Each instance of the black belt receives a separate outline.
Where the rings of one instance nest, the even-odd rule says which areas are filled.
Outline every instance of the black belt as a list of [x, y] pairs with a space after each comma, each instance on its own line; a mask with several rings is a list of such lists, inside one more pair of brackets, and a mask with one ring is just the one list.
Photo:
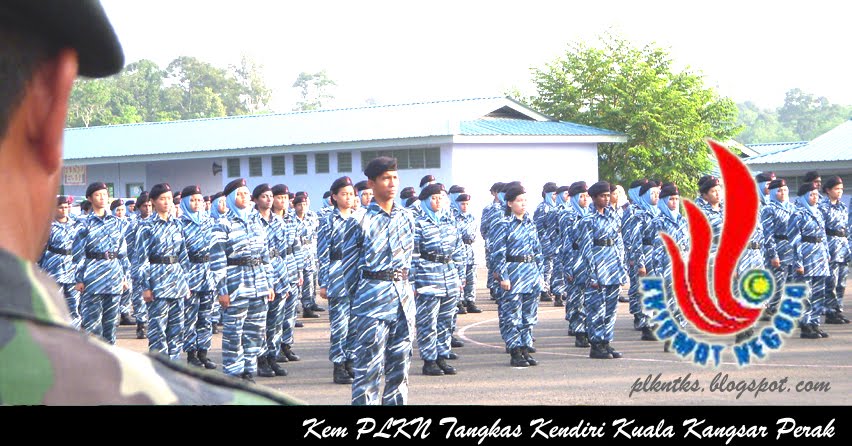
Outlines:
[[507, 262], [526, 263], [530, 263], [534, 261], [534, 256], [532, 255], [525, 255], [521, 256], [507, 255], [506, 258]]
[[262, 264], [263, 262], [261, 258], [245, 257], [241, 258], [227, 258], [227, 265], [232, 266], [256, 266]]
[[72, 250], [68, 249], [63, 249], [54, 247], [49, 245], [47, 248], [47, 250], [56, 254], [63, 255], [70, 255], [72, 254]]
[[331, 261], [335, 261], [342, 260], [342, 253], [339, 251], [331, 251], [330, 254], [330, 259]]
[[592, 243], [596, 246], [614, 246], [616, 242], [612, 239], [594, 239]]
[[642, 244], [648, 246], [653, 246], [653, 238], [643, 238], [642, 240]]
[[447, 264], [452, 261], [451, 256], [441, 254], [431, 253], [420, 253], [421, 258], [434, 262]]
[[837, 230], [828, 230], [827, 228], [826, 233], [829, 236], [846, 238], [847, 236], [845, 229]]
[[814, 244], [823, 242], [822, 241], [822, 237], [802, 236], [801, 238], [802, 242], [810, 243], [814, 243]]
[[208, 254], [204, 255], [189, 255], [189, 262], [199, 264], [204, 263], [208, 263], [210, 260], [210, 256], [211, 255]]
[[173, 264], [178, 262], [178, 256], [157, 256], [153, 255], [148, 257], [151, 264]]
[[362, 271], [362, 277], [366, 279], [378, 280], [387, 281], [403, 281], [408, 280], [408, 269], [397, 269], [395, 270], [386, 270], [374, 272], [375, 271]]
[[284, 252], [287, 256], [293, 255], [294, 252], [292, 247], [288, 247]]
[[108, 251], [106, 252], [94, 253], [90, 252], [86, 252], [86, 258], [96, 260], [112, 260], [118, 258], [119, 256], [117, 253]]
[[575, 242], [573, 242], [572, 245], [572, 249], [574, 250], [578, 250], [580, 249], [578, 244]]
[[773, 234], [773, 237], [777, 240], [789, 240], [786, 234]]
[[271, 258], [275, 258], [280, 256], [280, 251], [279, 253], [278, 249], [270, 249], [269, 253], [269, 257]]
[[761, 249], [762, 245], [760, 243], [754, 242], [750, 242], [747, 247], [749, 249], [756, 250]]

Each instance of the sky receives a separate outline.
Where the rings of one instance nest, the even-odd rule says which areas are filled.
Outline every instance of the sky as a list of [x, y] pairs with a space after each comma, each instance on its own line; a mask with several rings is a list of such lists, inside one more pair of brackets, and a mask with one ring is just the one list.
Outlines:
[[766, 109], [782, 106], [785, 92], [795, 87], [846, 106], [852, 104], [849, 16], [843, 2], [818, 0], [800, 2], [747, 0], [685, 1], [556, 1], [534, 0], [331, 1], [187, 0], [132, 2], [124, 0], [101, 0], [123, 46], [127, 63], [148, 58], [163, 68], [178, 56], [193, 56], [221, 67], [238, 63], [244, 54], [262, 65], [266, 82], [273, 92], [272, 109], [290, 111], [300, 95], [292, 85], [299, 73], [323, 70], [338, 84], [329, 92], [335, 96], [332, 107], [495, 96], [517, 89], [524, 95], [534, 94], [530, 68], [540, 68], [564, 54], [571, 41], [594, 42], [602, 32], [613, 32], [641, 46], [650, 43], [668, 49], [678, 69], [688, 68], [705, 75], [705, 83], [737, 102], [749, 100]]

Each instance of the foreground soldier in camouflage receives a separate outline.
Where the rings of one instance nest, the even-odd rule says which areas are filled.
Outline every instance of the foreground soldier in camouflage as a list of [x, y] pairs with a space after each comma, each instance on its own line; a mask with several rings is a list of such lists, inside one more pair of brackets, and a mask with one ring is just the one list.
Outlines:
[[[277, 393], [244, 385], [217, 374], [191, 371], [180, 365], [113, 346], [73, 329], [64, 300], [55, 283], [37, 269], [33, 263], [42, 254], [55, 204], [55, 196], [62, 170], [62, 137], [70, 91], [77, 72], [90, 77], [101, 77], [118, 72], [123, 64], [123, 55], [113, 31], [99, 3], [92, 1], [73, 2], [53, 1], [30, 2], [6, 1], [0, 13], [0, 136], [0, 174], [8, 193], [0, 197], [0, 206], [7, 209], [16, 204], [16, 217], [0, 221], [0, 404], [91, 405], [96, 404], [241, 404], [298, 403]], [[27, 23], [25, 30], [11, 24]]]

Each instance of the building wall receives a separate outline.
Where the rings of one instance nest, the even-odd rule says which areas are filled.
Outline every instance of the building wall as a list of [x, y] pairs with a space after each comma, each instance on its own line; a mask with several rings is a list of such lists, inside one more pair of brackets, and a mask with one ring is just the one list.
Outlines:
[[100, 181], [114, 184], [114, 194], [119, 197], [127, 197], [127, 191], [126, 187], [128, 183], [146, 183], [146, 163], [120, 163], [118, 164], [110, 164], [90, 165], [86, 167], [86, 181], [87, 185], [77, 186], [63, 186], [63, 192], [67, 195], [72, 195], [76, 197], [84, 197], [87, 186], [89, 184]]

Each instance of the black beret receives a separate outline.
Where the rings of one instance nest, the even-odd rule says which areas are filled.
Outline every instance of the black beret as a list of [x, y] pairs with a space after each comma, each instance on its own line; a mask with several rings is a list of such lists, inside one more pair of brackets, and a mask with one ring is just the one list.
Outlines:
[[416, 195], [416, 192], [414, 188], [409, 186], [402, 189], [400, 193], [400, 199], [406, 199], [412, 197]]
[[354, 185], [355, 190], [360, 193], [360, 192], [369, 188], [368, 184], [366, 180], [362, 180]]
[[204, 201], [207, 202], [211, 202], [212, 200], [212, 196], [208, 195], [205, 195], [203, 198]]
[[398, 171], [397, 160], [394, 158], [383, 156], [374, 159], [368, 163], [363, 172], [367, 177], [369, 179], [375, 179], [380, 175], [390, 171]]
[[224, 192], [221, 191], [216, 193], [211, 196], [211, 201], [214, 201], [224, 196]]
[[176, 206], [177, 205], [180, 203], [182, 196], [179, 192], [178, 194], [174, 195], [173, 198], [173, 202]]
[[646, 179], [640, 179], [638, 180], [634, 180], [630, 185], [630, 189], [632, 189], [640, 187], [649, 181]]
[[495, 193], [502, 191], [503, 188], [505, 184], [501, 182], [495, 182], [490, 189], [490, 192]]
[[117, 199], [113, 201], [110, 206], [110, 210], [113, 211], [118, 207], [123, 206], [125, 206], [125, 204], [123, 200], [121, 199]]
[[569, 192], [569, 196], [570, 194], [570, 190], [571, 190], [570, 186], [560, 186], [556, 191], [557, 194], [560, 195], [567, 191]]
[[135, 201], [131, 199], [126, 201], [125, 204], [127, 206], [135, 205]]
[[416, 196], [412, 196], [406, 200], [405, 205], [406, 207], [410, 207], [413, 204], [418, 201], [418, 198]]
[[294, 205], [305, 202], [307, 200], [307, 196], [305, 195], [298, 195], [298, 194], [294, 197], [293, 201], [293, 205]]
[[324, 199], [329, 198], [332, 194], [332, 192], [330, 191], [325, 191], [323, 194], [322, 198]]
[[506, 193], [509, 189], [517, 186], [521, 186], [521, 185], [520, 181], [514, 181], [506, 183], [505, 183], [501, 191], [502, 192]]
[[281, 195], [290, 195], [289, 189], [287, 185], [282, 184], [278, 184], [274, 186], [271, 189], [274, 196]]
[[43, 37], [49, 45], [55, 48], [72, 48], [76, 50], [79, 60], [78, 74], [89, 77], [103, 77], [118, 73], [124, 65], [124, 55], [119, 40], [99, 1], [95, 0], [80, 0], [76, 1], [58, 0], [4, 0], [0, 5], [0, 22], [18, 25], [21, 30]]
[[223, 195], [226, 196], [230, 195], [232, 192], [241, 187], [247, 187], [246, 180], [243, 178], [237, 178], [226, 185], [223, 192]]
[[785, 186], [787, 186], [785, 179], [781, 178], [776, 178], [776, 179], [769, 182], [768, 189], [776, 189]]
[[680, 195], [677, 186], [673, 183], [668, 183], [662, 187], [660, 193], [659, 198], [661, 199], [670, 196]]
[[92, 205], [90, 201], [86, 200], [83, 200], [80, 204], [81, 211], [82, 210], [87, 210], [91, 209]]
[[720, 179], [713, 177], [709, 177], [711, 178], [706, 179], [702, 182], [699, 182], [699, 192], [702, 194], [707, 193], [711, 189], [716, 186], [720, 186]]
[[465, 193], [462, 193], [458, 195], [455, 201], [457, 202], [461, 202], [470, 201], [471, 197], [470, 195]]
[[466, 189], [462, 186], [458, 185], [452, 185], [448, 191], [448, 193], [465, 193]]
[[180, 194], [182, 197], [186, 197], [198, 194], [202, 194], [200, 187], [201, 186], [195, 185], [191, 185], [183, 188]]
[[555, 182], [548, 182], [544, 184], [542, 191], [542, 197], [543, 197], [548, 193], [552, 193], [557, 191], [558, 187]]
[[65, 204], [69, 204], [69, 205], [73, 203], [73, 198], [72, 196], [68, 196], [60, 195], [61, 196], [57, 196], [57, 206]]
[[94, 182], [96, 183], [92, 183], [87, 187], [86, 192], [86, 197], [90, 197], [96, 192], [100, 190], [108, 190], [108, 188], [106, 184], [102, 182]]
[[820, 176], [818, 172], [816, 171], [807, 171], [805, 175], [803, 181], [805, 182], [809, 182], [816, 181]]
[[309, 194], [305, 191], [298, 191], [295, 193], [295, 197], [300, 197], [308, 198]]
[[814, 190], [817, 190], [817, 186], [812, 182], [806, 182], [802, 184], [801, 184], [798, 190], [798, 196], [802, 196], [807, 194]]
[[588, 192], [591, 197], [595, 197], [601, 194], [610, 192], [610, 183], [603, 181], [599, 181], [591, 186], [588, 190]]
[[640, 188], [640, 195], [644, 195], [648, 190], [655, 187], [659, 187], [660, 185], [657, 181], [653, 180], [648, 180], [647, 182], [643, 184]]
[[256, 199], [261, 195], [266, 192], [271, 192], [272, 190], [268, 183], [262, 183], [254, 188], [252, 195], [253, 198]]
[[755, 181], [758, 183], [771, 181], [776, 178], [774, 172], [762, 172], [755, 177]]
[[[335, 194], [339, 192], [339, 190], [347, 186], [353, 186], [351, 178], [347, 176], [343, 176], [335, 180], [331, 185], [330, 189], [329, 194]], [[326, 196], [323, 197], [326, 198]]]
[[511, 184], [508, 188], [504, 190], [505, 194], [505, 200], [508, 202], [513, 201], [520, 195], [526, 193], [525, 188], [518, 182], [514, 182], [515, 184]]
[[172, 189], [168, 183], [160, 183], [153, 186], [149, 194], [150, 199], [155, 200], [162, 194], [166, 192], [170, 192]]
[[588, 191], [587, 185], [585, 181], [579, 181], [575, 182], [568, 188], [570, 196], [575, 196]]
[[147, 191], [143, 191], [137, 198], [137, 203], [144, 203], [150, 201], [150, 197], [148, 192]]
[[827, 191], [833, 188], [838, 185], [843, 183], [842, 179], [838, 176], [832, 176], [822, 183], [822, 187], [823, 191]]
[[421, 178], [419, 186], [422, 188], [423, 187], [428, 183], [437, 181], [436, 180], [436, 179], [433, 175], [429, 174]]
[[429, 199], [432, 195], [439, 194], [446, 191], [444, 187], [441, 183], [433, 183], [423, 188], [418, 197], [422, 201]]

